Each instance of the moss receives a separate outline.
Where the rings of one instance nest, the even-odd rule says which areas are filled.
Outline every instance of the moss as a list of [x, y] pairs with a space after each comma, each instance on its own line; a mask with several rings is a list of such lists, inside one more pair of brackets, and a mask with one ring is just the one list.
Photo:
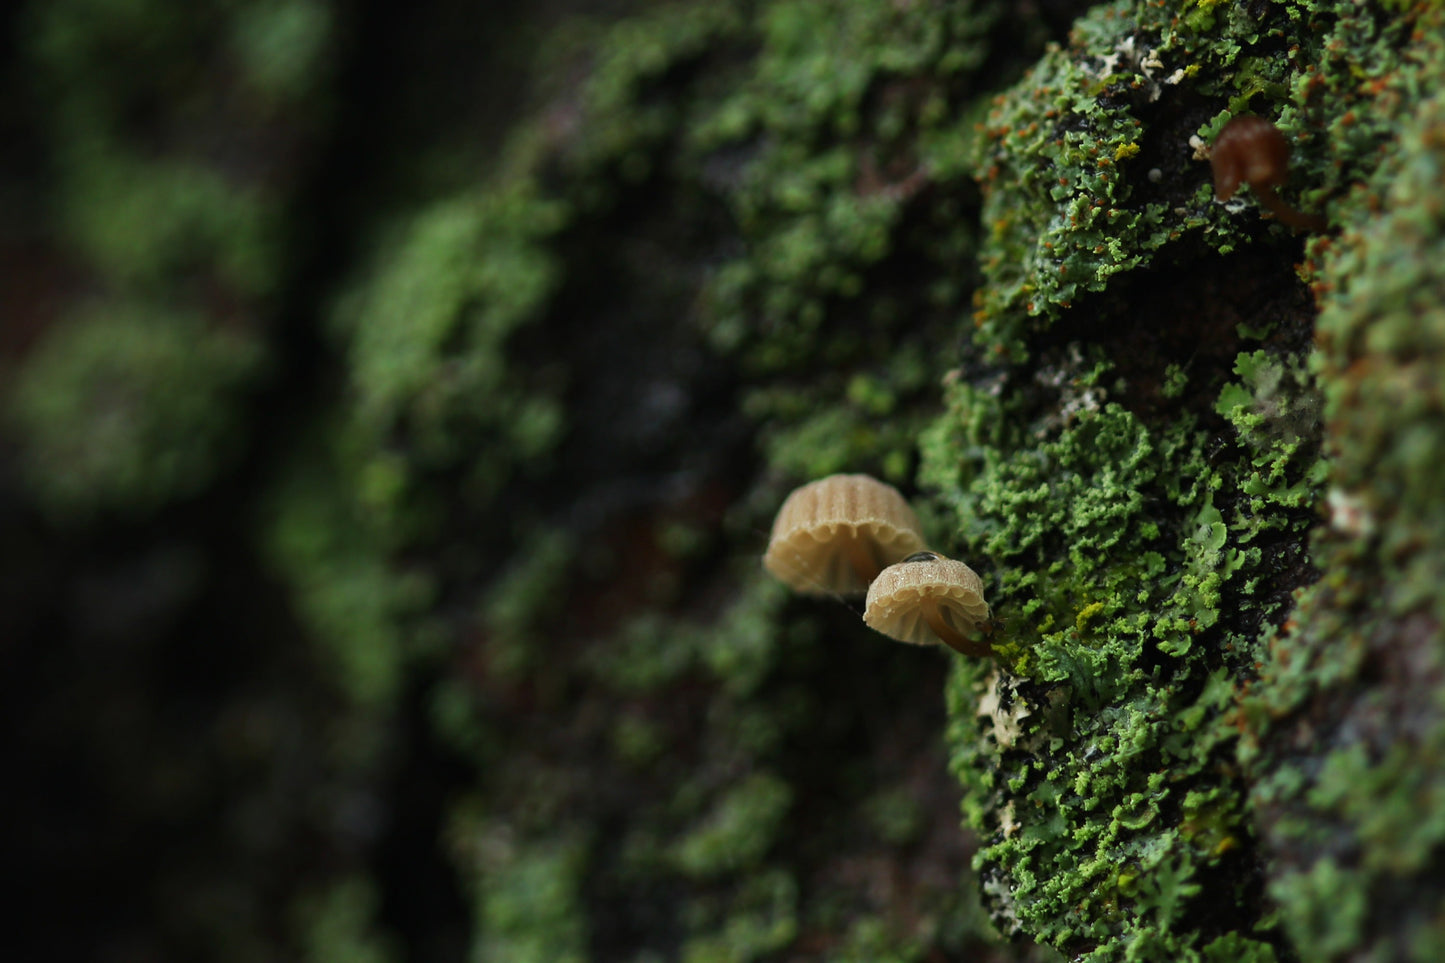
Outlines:
[[356, 502], [338, 480], [348, 462], [323, 446], [296, 459], [275, 483], [263, 515], [263, 549], [271, 566], [289, 584], [297, 613], [317, 645], [327, 678], [357, 707], [385, 713], [401, 691], [406, 664], [424, 652], [419, 628], [407, 619], [427, 607], [435, 586], [422, 571], [397, 571], [386, 554], [394, 542], [385, 525]]
[[520, 963], [576, 963], [588, 959], [585, 916], [579, 912], [581, 879], [586, 867], [587, 851], [581, 839], [559, 835], [543, 842], [518, 839], [507, 826], [484, 824], [459, 826], [455, 831], [463, 837], [459, 842], [472, 856], [471, 872], [478, 905], [477, 930], [470, 957], [479, 961], [516, 961]]
[[341, 963], [348, 961], [359, 963], [384, 963], [400, 958], [394, 941], [376, 932], [372, 924], [378, 901], [374, 886], [367, 879], [352, 878], [335, 881], [324, 891], [304, 899], [297, 907], [298, 926], [304, 930], [301, 941], [305, 960], [309, 963]]
[[918, 802], [911, 797], [905, 788], [889, 786], [880, 788], [865, 804], [867, 818], [878, 835], [893, 845], [902, 845], [917, 840], [924, 828], [925, 814]]
[[250, 84], [272, 104], [282, 106], [315, 94], [318, 67], [326, 63], [335, 27], [335, 10], [322, 0], [269, 0], [258, 4], [249, 4], [237, 12], [234, 32], [231, 39], [234, 55]]
[[[1385, 165], [1394, 186], [1353, 187], [1396, 148], [1392, 128], [1429, 87], [1410, 19], [1347, 3], [1099, 5], [1017, 79], [1014, 14], [1000, 4], [779, 3], [665, 5], [587, 38], [588, 54], [560, 65], [556, 101], [497, 155], [497, 176], [396, 216], [336, 297], [328, 328], [343, 371], [323, 435], [278, 476], [266, 528], [270, 554], [358, 715], [378, 727], [410, 679], [427, 672], [430, 735], [463, 754], [478, 782], [452, 833], [452, 854], [472, 882], [476, 959], [751, 959], [780, 954], [911, 960], [987, 947], [987, 927], [956, 882], [965, 857], [950, 796], [934, 783], [938, 718], [926, 715], [947, 663], [952, 768], [963, 788], [987, 909], [1005, 936], [1046, 941], [1078, 959], [1271, 960], [1358, 943], [1391, 890], [1427, 876], [1429, 853], [1439, 826], [1402, 799], [1432, 798], [1433, 717], [1418, 745], [1278, 765], [1305, 712], [1366, 665], [1346, 614], [1364, 610], [1355, 575], [1336, 574], [1296, 606], [1292, 592], [1312, 579], [1304, 542], [1328, 476], [1339, 539], [1316, 550], [1381, 565], [1379, 625], [1430, 615], [1436, 509], [1425, 488], [1435, 456], [1433, 368], [1414, 354], [1434, 343], [1400, 319], [1433, 316], [1436, 226], [1434, 127], [1417, 120], [1407, 167]], [[755, 550], [786, 479], [863, 469], [925, 487], [941, 542], [984, 572], [1001, 625], [998, 668], [879, 646], [844, 604], [794, 602], [757, 572]], [[85, 151], [117, 139], [103, 127], [64, 152], [75, 192], [67, 228], [109, 286], [149, 288], [193, 272], [218, 278], [253, 308], [276, 284], [278, 253], [273, 193], [180, 156], [91, 175]], [[1348, 229], [1337, 242], [1314, 241], [1297, 277], [1298, 241], [1245, 200], [1218, 206], [1192, 146], [1244, 109], [1275, 116], [1298, 148], [1290, 196]], [[252, 5], [227, 47], [266, 114], [300, 91], [329, 23], [318, 7]], [[83, 68], [92, 47], [62, 31], [47, 40], [58, 74]], [[1333, 819], [1351, 826], [1363, 849], [1300, 855]], [[98, 124], [114, 104], [81, 89], [62, 123]], [[1321, 355], [1310, 362], [1305, 281], [1321, 301]], [[1398, 940], [1426, 948], [1438, 937], [1422, 911]], [[1357, 447], [1322, 458], [1320, 419]], [[1419, 255], [1396, 267], [1392, 233], [1421, 243]], [[846, 815], [811, 826], [819, 799]], [[138, 225], [135, 196], [162, 214]], [[183, 29], [144, 42], [185, 47]], [[1332, 891], [1348, 911], [1325, 918]]]
[[347, 340], [357, 430], [381, 442], [400, 432], [408, 439], [407, 461], [412, 470], [449, 467], [465, 459], [475, 467], [472, 482], [483, 499], [503, 485], [514, 467], [547, 452], [560, 434], [563, 419], [557, 400], [544, 393], [526, 392], [506, 363], [503, 347], [519, 326], [535, 320], [555, 284], [555, 264], [539, 242], [559, 227], [560, 209], [536, 198], [524, 183], [513, 190], [441, 202], [406, 225], [402, 239], [360, 286], [347, 293], [338, 304], [335, 326]]
[[100, 152], [80, 158], [70, 169], [71, 185], [65, 196], [67, 207], [62, 216], [75, 247], [99, 272], [118, 285], [153, 289], [187, 273], [209, 273], [228, 291], [248, 300], [273, 293], [279, 277], [277, 234], [282, 222], [274, 200], [257, 191], [239, 187], [219, 171], [187, 162], [130, 163]]
[[49, 330], [19, 373], [10, 400], [11, 414], [26, 444], [26, 465], [32, 484], [56, 516], [86, 519], [97, 511], [114, 510], [143, 516], [171, 499], [199, 493], [236, 459], [245, 431], [233, 395], [254, 377], [260, 366], [260, 348], [248, 335], [210, 328], [201, 317], [136, 301], [92, 306]]
[[[1320, 306], [1315, 367], [1322, 389], [1329, 451], [1327, 523], [1317, 534], [1313, 550], [1325, 577], [1301, 596], [1291, 621], [1269, 639], [1271, 657], [1241, 710], [1248, 729], [1239, 754], [1254, 779], [1250, 807], [1275, 860], [1270, 885], [1286, 929], [1309, 958], [1429, 959], [1441, 940], [1437, 852], [1442, 835], [1441, 786], [1434, 760], [1445, 744], [1445, 721], [1438, 708], [1441, 673], [1438, 640], [1445, 611], [1432, 587], [1445, 560], [1445, 529], [1435, 467], [1442, 450], [1441, 347], [1442, 225], [1439, 191], [1445, 109], [1435, 91], [1441, 75], [1440, 11], [1418, 8], [1392, 25], [1394, 31], [1414, 28], [1399, 61], [1380, 52], [1386, 38], [1358, 19], [1341, 22], [1341, 38], [1329, 54], [1340, 67], [1350, 57], [1363, 87], [1380, 100], [1333, 131], [1352, 152], [1378, 151], [1379, 165], [1337, 208], [1344, 232], [1311, 245], [1313, 280]], [[1340, 74], [1321, 82], [1327, 97], [1352, 95]], [[1359, 62], [1362, 48], [1375, 54]]]
[[694, 913], [693, 925], [699, 928], [713, 928], [713, 932], [689, 939], [683, 945], [681, 959], [687, 963], [729, 963], [762, 959], [787, 947], [797, 936], [796, 904], [798, 899], [797, 884], [783, 872], [775, 871], [755, 876], [739, 887], [735, 897], [717, 912], [711, 907]]
[[324, 82], [331, 39], [330, 7], [313, 3], [309, 37], [290, 56], [291, 83], [265, 106], [238, 92], [230, 57], [216, 51], [242, 35], [239, 23], [258, 12], [223, 3], [176, 9], [149, 0], [66, 0], [27, 6], [18, 18], [26, 80], [44, 100], [37, 108], [47, 166], [36, 191], [46, 215], [31, 240], [49, 246], [71, 281], [54, 308], [57, 322], [34, 355], [21, 360], [17, 404], [35, 470], [46, 477], [43, 496], [56, 512], [84, 515], [99, 507], [142, 515], [206, 487], [237, 454], [246, 405], [256, 394], [272, 347], [265, 334], [280, 291], [291, 274], [288, 206], [301, 169], [297, 147], [316, 134], [323, 118], [309, 100]]
[[[65, 238], [106, 282], [124, 287], [193, 289], [197, 275], [208, 279], [247, 310], [260, 307], [287, 274], [284, 204], [300, 170], [287, 151], [317, 129], [322, 116], [311, 98], [325, 81], [332, 36], [331, 9], [319, 0], [254, 7], [212, 3], [177, 12], [150, 1], [68, 0], [27, 9], [28, 49], [40, 85], [50, 97], [51, 150], [58, 167], [54, 190]], [[246, 52], [265, 46], [266, 72], [249, 71], [265, 99], [237, 95], [232, 55], [206, 55], [233, 43], [243, 62], [242, 77], [256, 62]]]
[[727, 792], [696, 828], [680, 841], [674, 851], [674, 862], [683, 874], [692, 877], [706, 877], [748, 868], [756, 864], [772, 844], [779, 824], [791, 802], [791, 792], [785, 782], [766, 773], [755, 773]]

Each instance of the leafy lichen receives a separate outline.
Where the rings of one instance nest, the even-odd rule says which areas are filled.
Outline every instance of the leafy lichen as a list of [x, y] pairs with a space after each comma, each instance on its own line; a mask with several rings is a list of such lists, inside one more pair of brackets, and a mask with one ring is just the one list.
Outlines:
[[[1370, 918], [1362, 894], [1395, 869], [1353, 871], [1333, 849], [1295, 870], [1286, 859], [1262, 877], [1254, 868], [1258, 831], [1269, 854], [1315, 839], [1294, 815], [1367, 798], [1383, 810], [1350, 809], [1362, 827], [1378, 825], [1400, 780], [1351, 755], [1324, 769], [1258, 769], [1257, 738], [1277, 747], [1282, 735], [1237, 737], [1248, 724], [1266, 732], [1307, 694], [1356, 672], [1358, 653], [1321, 678], [1292, 647], [1318, 652], [1340, 623], [1341, 592], [1360, 605], [1351, 579], [1330, 575], [1296, 608], [1286, 643], [1259, 640], [1290, 615], [1293, 590], [1313, 578], [1302, 551], [1328, 476], [1338, 519], [1357, 536], [1377, 530], [1376, 475], [1406, 450], [1423, 458], [1398, 470], [1402, 485], [1424, 485], [1428, 432], [1371, 431], [1370, 439], [1400, 438], [1403, 448], [1352, 436], [1339, 451], [1318, 441], [1325, 423], [1333, 440], [1356, 418], [1433, 418], [1432, 393], [1400, 394], [1420, 380], [1394, 377], [1390, 403], [1372, 403], [1355, 392], [1372, 382], [1330, 355], [1360, 349], [1346, 332], [1359, 290], [1411, 292], [1410, 360], [1432, 343], [1417, 319], [1430, 316], [1429, 214], [1402, 230], [1362, 212], [1378, 205], [1353, 187], [1376, 156], [1410, 157], [1420, 180], [1395, 188], [1420, 198], [1432, 166], [1427, 140], [1396, 139], [1392, 118], [1438, 62], [1424, 10], [1393, 19], [1350, 5], [1207, 6], [1181, 16], [1161, 5], [1126, 3], [1097, 8], [1015, 88], [994, 102], [978, 162], [985, 195], [978, 347], [1012, 363], [950, 390], [950, 411], [925, 434], [923, 479], [953, 511], [968, 556], [993, 564], [1003, 675], [960, 666], [950, 689], [955, 768], [966, 786], [969, 821], [991, 836], [977, 861], [999, 925], [1092, 959], [1273, 958], [1292, 949], [1325, 959], [1361, 944]], [[1209, 205], [1206, 166], [1189, 160], [1188, 123], [1207, 139], [1230, 111], [1277, 112], [1300, 148], [1304, 200], [1369, 228], [1312, 246], [1323, 355], [1309, 366], [1299, 342], [1261, 313], [1246, 317], [1224, 344], [1266, 338], [1268, 347], [1238, 352], [1232, 384], [1207, 369], [1193, 374], [1166, 355], [1154, 369], [1108, 351], [1114, 340], [1100, 325], [1145, 290], [1129, 277], [1189, 258], [1201, 264], [1253, 242], [1245, 211]], [[1392, 556], [1389, 599], [1439, 567], [1431, 553]], [[1365, 262], [1372, 232], [1391, 230], [1408, 255], [1399, 270]], [[1394, 531], [1427, 532], [1437, 499], [1404, 487], [1391, 500], [1426, 512]], [[1316, 562], [1327, 571], [1344, 572], [1360, 561], [1336, 548]], [[1241, 912], [1223, 923], [1206, 908], [1223, 898]], [[1321, 927], [1333, 893], [1347, 898], [1346, 910]], [[1371, 478], [1340, 485], [1351, 463], [1369, 467]], [[1372, 853], [1392, 851], [1388, 830], [1364, 843]], [[1384, 95], [1384, 112], [1367, 114], [1360, 97]], [[1082, 346], [1059, 352], [1060, 328]], [[1281, 929], [1263, 891], [1279, 901]]]
[[[1395, 125], [1376, 171], [1341, 204], [1342, 234], [1311, 246], [1319, 305], [1317, 370], [1323, 393], [1330, 461], [1325, 504], [1328, 523], [1316, 536], [1313, 551], [1325, 576], [1302, 596], [1292, 619], [1269, 639], [1271, 656], [1241, 709], [1248, 728], [1239, 753], [1253, 779], [1250, 806], [1275, 862], [1270, 885], [1285, 927], [1307, 958], [1432, 959], [1441, 945], [1438, 849], [1445, 832], [1437, 757], [1445, 746], [1445, 719], [1439, 710], [1441, 629], [1445, 616], [1435, 584], [1445, 558], [1445, 535], [1437, 467], [1445, 441], [1439, 380], [1442, 361], [1442, 245], [1445, 241], [1439, 183], [1445, 159], [1445, 107], [1436, 91], [1445, 66], [1439, 7], [1423, 7], [1399, 23], [1414, 27], [1400, 67], [1377, 53], [1351, 72], [1378, 102], [1334, 131], [1352, 151], [1374, 144], [1381, 128]], [[1375, 32], [1355, 19], [1330, 53], [1341, 63]]]

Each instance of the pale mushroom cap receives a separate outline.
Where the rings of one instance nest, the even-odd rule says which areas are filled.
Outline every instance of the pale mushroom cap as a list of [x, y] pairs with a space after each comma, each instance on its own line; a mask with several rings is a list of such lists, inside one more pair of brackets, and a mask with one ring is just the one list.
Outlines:
[[925, 620], [924, 609], [930, 600], [937, 605], [942, 619], [965, 636], [975, 634], [989, 620], [990, 610], [983, 596], [982, 581], [972, 569], [962, 562], [939, 556], [925, 559], [899, 562], [884, 569], [871, 585], [867, 597], [864, 621], [872, 628], [897, 640], [917, 644], [937, 644], [940, 640]]
[[799, 592], [818, 594], [862, 594], [870, 582], [858, 572], [855, 557], [871, 559], [877, 571], [921, 549], [924, 545], [917, 517], [898, 490], [865, 474], [833, 475], [800, 487], [790, 494], [778, 512], [763, 563], [770, 573]]

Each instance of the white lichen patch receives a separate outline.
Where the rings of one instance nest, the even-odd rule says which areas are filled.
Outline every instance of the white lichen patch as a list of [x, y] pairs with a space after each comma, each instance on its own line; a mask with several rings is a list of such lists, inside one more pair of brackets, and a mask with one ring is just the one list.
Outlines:
[[1010, 937], [1021, 932], [1022, 928], [1017, 913], [1011, 887], [1005, 879], [997, 878], [988, 878], [983, 881], [982, 889], [986, 897], [985, 903], [989, 906], [993, 923], [1003, 937]]
[[1121, 72], [1121, 68], [1130, 69], [1142, 77], [1148, 90], [1148, 98], [1151, 103], [1160, 99], [1163, 85], [1177, 85], [1189, 74], [1186, 67], [1179, 67], [1162, 79], [1156, 76], [1156, 72], [1162, 72], [1167, 68], [1160, 58], [1158, 48], [1148, 46], [1140, 42], [1138, 37], [1131, 35], [1119, 41], [1112, 51], [1099, 57], [1098, 67], [1092, 67], [1086, 63], [1081, 65], [1082, 72], [1094, 79], [1100, 81]]
[[1011, 798], [999, 813], [1000, 830], [1005, 838], [1011, 837], [1021, 828], [1015, 817], [1015, 804]]
[[1336, 488], [1331, 488], [1326, 495], [1330, 526], [1343, 534], [1354, 537], [1367, 537], [1375, 531], [1375, 519], [1364, 499]]
[[1099, 412], [1107, 398], [1107, 391], [1083, 377], [1084, 359], [1082, 351], [1077, 343], [1071, 343], [1066, 361], [1060, 364], [1041, 366], [1035, 373], [1035, 383], [1058, 392], [1059, 404], [1054, 413], [1044, 419], [1035, 432], [1038, 437], [1045, 437], [1058, 427], [1070, 425], [1080, 414]]
[[1002, 673], [995, 669], [991, 674], [987, 684], [987, 689], [979, 701], [978, 716], [990, 719], [992, 726], [991, 734], [999, 748], [1010, 748], [1022, 734], [1021, 721], [1032, 714], [1022, 700], [1015, 699], [1012, 693], [1004, 691], [1004, 686], [1009, 685]]

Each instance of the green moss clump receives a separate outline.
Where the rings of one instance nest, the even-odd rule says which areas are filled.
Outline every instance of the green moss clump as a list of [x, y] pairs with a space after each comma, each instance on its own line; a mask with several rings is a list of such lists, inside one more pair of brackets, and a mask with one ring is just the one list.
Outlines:
[[401, 958], [393, 940], [375, 930], [372, 922], [379, 900], [373, 884], [365, 878], [353, 877], [335, 881], [319, 892], [302, 899], [296, 908], [297, 928], [302, 931], [301, 945], [306, 963], [388, 963]]
[[681, 840], [673, 851], [673, 861], [683, 874], [690, 877], [709, 877], [751, 867], [759, 861], [773, 841], [778, 825], [791, 803], [791, 791], [785, 782], [767, 773], [754, 773], [727, 792], [697, 827]]
[[[1230, 496], [1230, 475], [1211, 467], [1203, 455], [1206, 435], [1187, 418], [1154, 431], [1116, 403], [1107, 402], [1069, 416], [1061, 426], [1008, 433], [964, 462], [977, 472], [963, 487], [974, 494], [960, 520], [980, 543], [964, 557], [987, 560], [998, 568], [990, 598], [1004, 627], [997, 651], [1014, 677], [960, 662], [950, 687], [954, 770], [965, 783], [968, 819], [989, 838], [977, 859], [997, 922], [1005, 932], [1029, 933], [1067, 952], [1104, 960], [1130, 946], [1145, 959], [1191, 959], [1220, 934], [1195, 922], [1225, 892], [1246, 906], [1249, 874], [1241, 871], [1242, 790], [1226, 771], [1228, 732], [1219, 722], [1235, 691], [1224, 666], [1227, 650], [1250, 645], [1249, 636], [1217, 624], [1222, 605], [1240, 611], [1259, 607], [1241, 584], [1249, 567], [1229, 535], [1214, 502]], [[1016, 425], [1018, 407], [961, 386], [954, 393], [954, 411]], [[1096, 367], [1082, 381], [1090, 385], [1103, 373]]]
[[563, 427], [560, 406], [552, 394], [528, 392], [506, 360], [505, 344], [518, 328], [537, 319], [555, 285], [556, 265], [541, 243], [560, 227], [562, 211], [520, 184], [514, 190], [478, 197], [464, 196], [438, 204], [408, 225], [401, 242], [381, 255], [375, 270], [339, 302], [335, 324], [348, 345], [356, 430], [384, 452], [396, 435], [407, 438], [406, 463], [410, 471], [447, 468], [464, 461], [473, 466], [472, 483], [482, 501], [507, 481], [514, 467], [542, 455], [555, 443]]
[[588, 960], [586, 918], [580, 907], [582, 878], [587, 866], [587, 847], [581, 837], [556, 835], [549, 839], [532, 841], [519, 837], [509, 826], [463, 819], [453, 830], [457, 845], [472, 855], [467, 868], [477, 902], [478, 933], [470, 957], [482, 963], [578, 963]]
[[386, 555], [396, 539], [390, 527], [354, 499], [338, 481], [349, 462], [322, 447], [295, 460], [276, 482], [263, 511], [263, 549], [273, 569], [289, 584], [297, 614], [317, 644], [324, 673], [354, 707], [385, 714], [392, 706], [402, 686], [406, 665], [420, 654], [419, 629], [411, 619], [431, 601], [435, 585], [424, 571], [398, 571]]
[[316, 95], [327, 79], [333, 29], [331, 7], [322, 0], [277, 0], [262, 5], [198, 4], [181, 11], [153, 0], [63, 0], [26, 9], [24, 20], [30, 40], [27, 51], [38, 83], [49, 98], [48, 122], [57, 174], [54, 190], [64, 240], [110, 285], [206, 295], [205, 282], [218, 286], [244, 315], [267, 306], [288, 273], [285, 204], [301, 170], [292, 153], [325, 118]]
[[233, 395], [255, 377], [261, 362], [260, 346], [246, 334], [209, 327], [202, 318], [137, 301], [89, 308], [50, 329], [21, 369], [13, 387], [10, 412], [25, 443], [25, 467], [35, 489], [58, 518], [85, 518], [104, 509], [144, 515], [172, 499], [199, 493], [233, 460], [240, 448], [244, 429]]
[[[1302, 595], [1292, 620], [1269, 640], [1271, 657], [1242, 708], [1248, 726], [1239, 755], [1254, 779], [1250, 806], [1274, 860], [1270, 885], [1285, 927], [1305, 958], [1327, 960], [1358, 958], [1430, 961], [1445, 943], [1439, 853], [1445, 838], [1445, 788], [1438, 761], [1445, 749], [1445, 718], [1439, 695], [1445, 672], [1440, 643], [1445, 611], [1437, 585], [1445, 562], [1445, 503], [1438, 470], [1445, 453], [1445, 398], [1440, 388], [1445, 367], [1445, 213], [1439, 189], [1445, 164], [1445, 102], [1437, 93], [1445, 76], [1442, 14], [1437, 6], [1412, 10], [1414, 43], [1398, 70], [1368, 61], [1360, 82], [1378, 96], [1378, 107], [1353, 118], [1371, 129], [1394, 123], [1396, 135], [1375, 172], [1339, 206], [1343, 234], [1311, 245], [1319, 305], [1317, 369], [1332, 456], [1324, 509], [1329, 519], [1313, 545], [1322, 580]], [[1360, 132], [1347, 126], [1333, 133], [1354, 145]], [[1370, 36], [1365, 24], [1354, 21], [1350, 39]], [[1335, 75], [1330, 94], [1345, 82]]]
[[[1386, 829], [1356, 850], [1315, 854], [1328, 819], [1355, 818], [1361, 832], [1388, 824], [1431, 790], [1374, 754], [1280, 769], [1300, 745], [1302, 721], [1275, 731], [1277, 720], [1361, 672], [1363, 643], [1340, 608], [1346, 598], [1359, 614], [1359, 556], [1331, 550], [1318, 560], [1327, 577], [1296, 608], [1290, 634], [1270, 637], [1314, 572], [1303, 552], [1329, 477], [1335, 519], [1358, 539], [1380, 537], [1379, 482], [1394, 477], [1388, 513], [1410, 514], [1392, 554], [1373, 556], [1394, 614], [1435, 608], [1424, 588], [1440, 564], [1419, 533], [1437, 530], [1438, 497], [1426, 493], [1436, 393], [1423, 388], [1433, 337], [1435, 224], [1429, 206], [1397, 224], [1376, 217], [1390, 188], [1423, 199], [1440, 183], [1430, 134], [1396, 140], [1403, 111], [1420, 111], [1440, 62], [1434, 13], [1419, 8], [1394, 17], [1351, 4], [1199, 5], [1185, 12], [1129, 1], [1097, 7], [1015, 87], [995, 100], [973, 157], [984, 189], [983, 284], [976, 298], [979, 354], [1000, 360], [950, 389], [950, 412], [924, 432], [921, 479], [954, 516], [960, 555], [995, 568], [989, 597], [1002, 621], [999, 673], [961, 664], [950, 686], [951, 738], [970, 822], [990, 837], [977, 859], [989, 907], [1000, 926], [1089, 959], [1272, 959], [1296, 947], [1328, 957], [1361, 940], [1376, 905], [1355, 896], [1321, 934], [1329, 887], [1378, 895], [1417, 869], [1355, 868], [1356, 852], [1393, 852]], [[1302, 271], [1322, 305], [1319, 358], [1307, 362], [1299, 335], [1247, 312], [1233, 334], [1201, 330], [1199, 345], [1171, 357], [1148, 333], [1117, 340], [1106, 327], [1148, 297], [1154, 273], [1232, 253], [1262, 260], [1287, 235], [1243, 203], [1212, 204], [1208, 167], [1191, 151], [1211, 139], [1228, 116], [1247, 111], [1278, 118], [1298, 154], [1290, 189], [1348, 229], [1341, 241], [1317, 240]], [[1410, 357], [1409, 374], [1359, 361], [1387, 341]], [[1414, 180], [1395, 168], [1377, 182], [1371, 166], [1387, 155], [1412, 158]], [[1326, 423], [1347, 454], [1332, 464], [1318, 436]], [[1197, 362], [1209, 342], [1239, 380]], [[1206, 910], [1223, 899], [1240, 913], [1226, 922]], [[1254, 847], [1282, 861], [1259, 874]], [[1273, 748], [1263, 768], [1245, 767], [1263, 744]], [[1265, 348], [1234, 353], [1229, 346], [1263, 337]], [[1325, 638], [1345, 657], [1324, 667]], [[1281, 256], [1278, 286], [1293, 283]]]
[[230, 44], [248, 82], [267, 102], [280, 109], [317, 94], [317, 70], [327, 62], [335, 28], [336, 11], [324, 0], [264, 0], [238, 8]]
[[[14, 404], [39, 497], [58, 515], [86, 516], [98, 509], [146, 515], [173, 499], [200, 492], [238, 452], [246, 403], [256, 395], [271, 347], [265, 335], [281, 289], [292, 273], [288, 205], [302, 169], [300, 146], [320, 130], [324, 116], [314, 95], [325, 84], [332, 37], [331, 8], [321, 0], [279, 0], [266, 6], [201, 3], [180, 9], [155, 0], [63, 0], [27, 6], [17, 17], [25, 77], [43, 100], [37, 121], [49, 165], [36, 193], [45, 227], [29, 240], [48, 247], [81, 293], [61, 297], [54, 328], [18, 366]], [[247, 84], [248, 68], [236, 69], [231, 44], [265, 46], [274, 76]], [[267, 97], [256, 97], [254, 87], [269, 85]], [[261, 29], [268, 11], [277, 23]]]
[[275, 200], [261, 192], [236, 185], [215, 169], [184, 161], [132, 163], [105, 153], [79, 158], [70, 171], [73, 180], [66, 197], [65, 223], [76, 247], [94, 268], [118, 285], [154, 289], [165, 285], [178, 275], [210, 273], [226, 290], [245, 300], [273, 294], [281, 272], [277, 260], [282, 252], [276, 237], [283, 223]]
[[797, 884], [785, 872], [774, 871], [753, 877], [737, 889], [733, 898], [714, 906], [696, 908], [692, 922], [700, 929], [712, 929], [710, 933], [687, 939], [682, 948], [681, 959], [686, 963], [750, 963], [785, 949], [796, 939], [798, 932], [796, 906], [798, 899]]

